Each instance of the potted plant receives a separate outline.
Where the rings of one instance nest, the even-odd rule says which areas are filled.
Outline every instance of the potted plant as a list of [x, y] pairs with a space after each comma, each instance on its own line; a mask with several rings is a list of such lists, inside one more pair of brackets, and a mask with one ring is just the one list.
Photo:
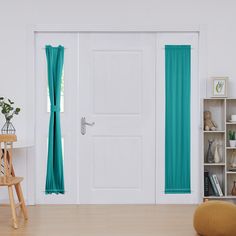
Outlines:
[[9, 99], [3, 98], [5, 97], [0, 97], [0, 103], [1, 113], [4, 115], [5, 119], [5, 123], [1, 130], [3, 134], [15, 134], [15, 129], [12, 123], [11, 124], [11, 119], [12, 119], [14, 115], [18, 115], [20, 111], [20, 108], [14, 108], [13, 106], [14, 102]]
[[235, 135], [235, 131], [233, 131], [229, 130], [229, 139], [230, 147], [235, 147], [236, 145]]

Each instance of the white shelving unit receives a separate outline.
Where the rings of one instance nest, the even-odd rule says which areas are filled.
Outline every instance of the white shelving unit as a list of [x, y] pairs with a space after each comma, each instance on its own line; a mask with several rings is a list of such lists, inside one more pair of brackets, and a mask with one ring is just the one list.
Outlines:
[[[229, 147], [228, 133], [230, 129], [236, 131], [236, 122], [233, 123], [229, 122], [232, 114], [236, 114], [236, 98], [204, 98], [203, 101], [203, 111], [211, 111], [212, 116], [212, 120], [214, 120], [218, 126], [216, 131], [204, 131], [204, 115], [202, 120], [203, 124], [202, 126], [203, 128], [202, 132], [203, 134], [203, 177], [204, 175], [204, 171], [208, 171], [209, 175], [216, 174], [218, 178], [220, 185], [224, 195], [223, 197], [213, 196], [213, 194], [210, 190], [210, 196], [204, 196], [204, 183], [203, 185], [203, 200], [210, 199], [220, 199], [231, 200], [236, 201], [236, 196], [232, 196], [231, 192], [233, 185], [233, 181], [236, 181], [236, 172], [229, 171], [229, 165], [232, 153], [236, 148]], [[214, 139], [215, 141], [212, 148], [213, 156], [215, 149], [215, 144], [218, 143], [219, 145], [219, 151], [221, 158], [221, 163], [207, 163], [206, 156], [208, 148], [208, 139]], [[204, 182], [204, 176], [202, 181]]]

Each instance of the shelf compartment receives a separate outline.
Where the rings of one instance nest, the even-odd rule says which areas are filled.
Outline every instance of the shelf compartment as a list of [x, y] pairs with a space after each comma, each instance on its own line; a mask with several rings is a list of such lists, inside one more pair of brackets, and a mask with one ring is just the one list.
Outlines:
[[233, 187], [234, 181], [236, 181], [236, 173], [231, 173], [227, 172], [227, 196], [231, 196], [229, 195], [233, 196], [231, 195], [231, 191]]
[[[204, 105], [203, 107], [204, 111], [210, 111], [212, 116], [212, 120], [217, 124], [217, 130], [221, 131], [224, 130], [225, 126], [225, 99], [204, 99]], [[203, 122], [204, 125], [204, 120]], [[204, 131], [204, 126], [203, 129]], [[204, 119], [204, 115], [203, 118]]]
[[236, 152], [236, 148], [227, 148], [226, 151], [226, 171], [230, 173], [234, 173], [234, 171], [230, 171], [232, 159], [233, 152]]
[[[212, 152], [214, 156], [214, 154], [217, 142], [219, 145], [219, 149], [218, 149], [220, 157], [221, 157], [221, 163], [224, 163], [225, 161], [225, 133], [214, 132], [208, 132], [210, 133], [205, 133], [204, 138], [204, 163], [208, 163], [206, 158], [208, 149], [208, 140], [214, 140], [214, 143], [212, 145]], [[211, 164], [210, 162], [209, 164]]]
[[234, 98], [230, 99], [227, 99], [226, 102], [226, 121], [229, 121], [231, 119], [231, 115], [236, 114], [236, 99], [232, 99]]
[[[204, 165], [204, 172], [207, 171], [208, 171], [209, 175], [209, 177], [214, 174], [217, 176], [221, 189], [224, 195], [225, 195], [225, 166], [223, 165]], [[214, 196], [213, 190], [212, 187], [210, 187], [210, 195], [211, 197], [215, 197], [220, 198], [219, 196]], [[211, 184], [209, 185], [211, 186]]]
[[227, 149], [231, 149], [229, 148], [234, 149], [236, 149], [236, 147], [230, 147], [229, 140], [229, 131], [232, 130], [230, 131], [235, 131], [236, 133], [236, 124], [230, 124], [232, 125], [227, 125], [226, 128], [226, 141]]

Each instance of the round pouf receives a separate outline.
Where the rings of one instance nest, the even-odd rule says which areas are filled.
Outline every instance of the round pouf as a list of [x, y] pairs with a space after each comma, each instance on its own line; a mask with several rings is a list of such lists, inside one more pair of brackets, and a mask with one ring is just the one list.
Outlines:
[[220, 201], [207, 201], [209, 202], [202, 203], [196, 210], [194, 214], [194, 227], [198, 234], [202, 235], [203, 236], [236, 236], [236, 206], [233, 204], [228, 202]]

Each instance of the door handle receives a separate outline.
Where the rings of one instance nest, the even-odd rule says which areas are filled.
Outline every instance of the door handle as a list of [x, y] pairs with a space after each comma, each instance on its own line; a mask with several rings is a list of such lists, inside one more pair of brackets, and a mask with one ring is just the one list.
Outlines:
[[85, 117], [82, 117], [81, 120], [81, 134], [84, 135], [86, 134], [86, 126], [94, 126], [95, 124], [95, 122], [89, 123], [87, 122]]

